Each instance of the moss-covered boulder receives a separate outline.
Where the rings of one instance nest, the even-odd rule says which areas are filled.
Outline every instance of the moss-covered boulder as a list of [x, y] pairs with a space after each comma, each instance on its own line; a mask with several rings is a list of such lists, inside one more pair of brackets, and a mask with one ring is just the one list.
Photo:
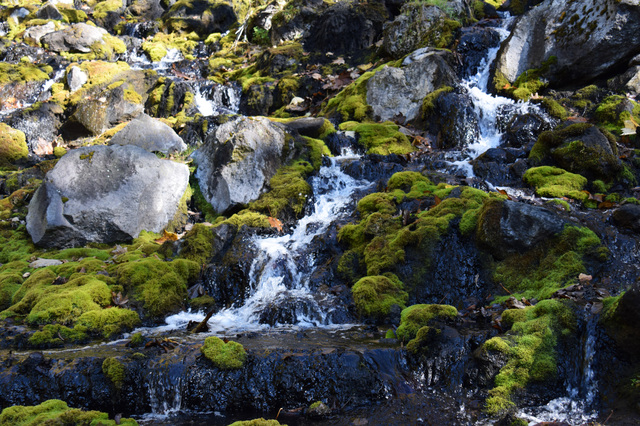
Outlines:
[[109, 414], [97, 411], [85, 411], [68, 407], [66, 402], [59, 400], [48, 400], [37, 406], [13, 406], [4, 409], [0, 415], [0, 424], [20, 426], [26, 426], [42, 424], [71, 424], [80, 426], [99, 425], [109, 426], [118, 424], [131, 426], [139, 424], [134, 420], [126, 418], [120, 418], [119, 421], [109, 419]]
[[213, 363], [216, 367], [224, 370], [237, 369], [242, 368], [246, 360], [246, 352], [243, 346], [239, 343], [231, 341], [225, 342], [217, 337], [207, 337], [201, 349], [201, 351], [205, 357]]
[[27, 157], [29, 153], [24, 133], [11, 127], [4, 123], [0, 123], [0, 163], [5, 162], [11, 163]]
[[534, 188], [538, 196], [560, 198], [567, 197], [582, 201], [587, 200], [588, 194], [583, 190], [588, 181], [583, 175], [572, 173], [560, 168], [548, 166], [541, 166], [528, 169], [523, 176], [523, 180]]
[[363, 277], [354, 284], [352, 291], [355, 305], [358, 312], [362, 315], [382, 320], [389, 315], [394, 304], [400, 309], [404, 308], [408, 299], [408, 293], [404, 290], [402, 282], [393, 274], [388, 274], [380, 276], [371, 276]]
[[172, 4], [168, 11], [163, 15], [162, 19], [167, 29], [172, 32], [181, 32], [188, 33], [193, 32], [205, 37], [212, 33], [224, 33], [236, 22], [237, 18], [233, 6], [233, 2], [209, 0], [181, 0]]
[[440, 332], [439, 328], [433, 326], [432, 321], [443, 321], [455, 319], [458, 313], [454, 306], [433, 304], [420, 304], [410, 306], [402, 311], [400, 325], [396, 331], [397, 338], [407, 343], [407, 349], [415, 353], [427, 346], [429, 341], [433, 341]]
[[82, 23], [76, 23], [62, 30], [52, 32], [45, 35], [41, 38], [42, 45], [48, 49], [55, 52], [65, 52], [85, 54], [90, 54], [90, 59], [111, 59], [114, 54], [121, 54], [125, 52], [126, 48], [124, 42], [108, 34], [106, 29]]

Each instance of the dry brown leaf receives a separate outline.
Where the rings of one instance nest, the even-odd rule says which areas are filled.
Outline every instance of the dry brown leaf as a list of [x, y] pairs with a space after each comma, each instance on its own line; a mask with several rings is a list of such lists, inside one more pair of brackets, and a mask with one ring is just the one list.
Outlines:
[[158, 244], [162, 244], [167, 241], [177, 241], [179, 238], [177, 234], [175, 233], [164, 230], [163, 233], [162, 237], [154, 241]]
[[278, 229], [279, 233], [283, 231], [283, 226], [282, 222], [278, 219], [273, 217], [268, 217], [268, 220], [271, 227], [274, 228]]

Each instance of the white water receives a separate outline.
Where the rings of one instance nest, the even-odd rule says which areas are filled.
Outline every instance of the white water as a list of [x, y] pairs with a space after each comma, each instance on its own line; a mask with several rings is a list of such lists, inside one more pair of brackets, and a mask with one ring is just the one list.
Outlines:
[[[488, 86], [491, 67], [496, 58], [500, 45], [490, 49], [480, 65], [477, 73], [462, 81], [462, 85], [467, 91], [472, 101], [478, 121], [479, 136], [476, 142], [466, 147], [463, 152], [464, 159], [450, 162], [466, 172], [467, 176], [473, 177], [473, 171], [470, 162], [489, 149], [499, 147], [503, 134], [498, 127], [498, 119], [500, 115], [509, 114], [507, 115], [525, 114], [531, 112], [539, 112], [538, 108], [528, 102], [516, 102], [511, 99], [500, 96], [495, 96], [488, 93]], [[500, 35], [500, 44], [511, 34], [508, 29], [514, 18], [508, 17], [503, 20], [501, 27], [492, 29]]]
[[579, 383], [567, 383], [567, 396], [557, 398], [540, 407], [528, 407], [519, 412], [518, 416], [531, 422], [563, 422], [575, 426], [584, 424], [597, 418], [598, 413], [594, 406], [597, 395], [598, 383], [595, 379], [594, 360], [595, 353], [597, 316], [590, 316], [587, 322], [582, 350], [582, 362]]
[[199, 85], [196, 89], [194, 100], [198, 110], [203, 116], [207, 117], [220, 114], [234, 114], [238, 113], [240, 107], [241, 91], [239, 87], [231, 84], [221, 85], [215, 84], [212, 86], [207, 86]]

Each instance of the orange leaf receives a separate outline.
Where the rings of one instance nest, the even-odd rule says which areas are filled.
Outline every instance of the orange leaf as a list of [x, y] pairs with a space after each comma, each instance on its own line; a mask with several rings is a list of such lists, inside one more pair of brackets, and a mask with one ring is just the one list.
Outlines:
[[162, 244], [167, 241], [177, 241], [179, 236], [175, 233], [169, 232], [165, 230], [164, 229], [162, 237], [154, 241], [158, 244]]
[[437, 196], [434, 195], [435, 204], [433, 205], [435, 206], [439, 205], [441, 203], [441, 199]]
[[272, 228], [277, 228], [279, 232], [282, 232], [283, 230], [283, 226], [282, 222], [278, 219], [273, 217], [268, 217], [268, 219], [269, 223]]

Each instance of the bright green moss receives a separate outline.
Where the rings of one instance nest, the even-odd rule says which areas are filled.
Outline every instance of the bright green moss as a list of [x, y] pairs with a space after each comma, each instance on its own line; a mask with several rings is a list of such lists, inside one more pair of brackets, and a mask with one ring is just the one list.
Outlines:
[[25, 135], [22, 131], [14, 129], [4, 123], [0, 123], [0, 161], [5, 161], [10, 163], [22, 159], [27, 158], [29, 154], [28, 147], [27, 147]]
[[307, 144], [309, 159], [315, 170], [319, 170], [322, 164], [322, 156], [331, 156], [330, 150], [322, 140], [308, 137], [303, 137]]
[[340, 115], [343, 121], [351, 120], [360, 121], [370, 118], [371, 112], [371, 107], [367, 104], [366, 97], [367, 90], [365, 85], [368, 81], [375, 73], [375, 71], [370, 71], [365, 73], [340, 92], [325, 105], [321, 111], [321, 115], [328, 117], [336, 114]]
[[574, 199], [583, 201], [588, 198], [588, 194], [582, 191], [587, 182], [586, 178], [580, 175], [568, 172], [559, 168], [548, 166], [541, 166], [532, 168], [526, 171], [523, 177], [524, 181], [535, 188], [536, 192], [539, 196], [556, 198], [569, 197]]
[[208, 359], [218, 368], [225, 370], [242, 368], [246, 360], [246, 353], [244, 347], [240, 344], [236, 342], [230, 341], [226, 343], [217, 337], [207, 337], [201, 349], [202, 354]]
[[124, 383], [126, 377], [126, 373], [124, 365], [115, 357], [106, 358], [103, 362], [102, 367], [103, 374], [112, 382], [117, 389], [120, 389]]
[[404, 308], [408, 299], [408, 293], [404, 292], [402, 282], [393, 274], [388, 273], [383, 276], [371, 276], [365, 277], [356, 282], [352, 288], [352, 292], [356, 308], [361, 315], [382, 319], [388, 315], [393, 305], [397, 305], [401, 308]]
[[190, 260], [202, 265], [209, 261], [213, 250], [213, 234], [208, 226], [201, 224], [195, 224], [191, 230], [183, 237], [181, 246], [180, 257], [186, 259]]
[[17, 82], [22, 83], [36, 81], [43, 81], [49, 79], [48, 70], [41, 66], [31, 63], [26, 63], [12, 64], [5, 62], [0, 62], [0, 84], [5, 84]]
[[551, 297], [554, 292], [576, 281], [579, 273], [587, 273], [586, 259], [593, 259], [597, 261], [604, 261], [607, 257], [607, 251], [601, 244], [600, 239], [589, 229], [585, 227], [566, 226], [561, 234], [549, 240], [544, 244], [522, 254], [514, 254], [501, 261], [497, 262], [493, 278], [512, 293], [517, 293], [517, 297], [535, 298], [539, 300]]
[[445, 86], [426, 95], [422, 102], [421, 113], [424, 120], [428, 119], [432, 115], [436, 109], [436, 102], [440, 95], [453, 91], [453, 88], [449, 86]]
[[[629, 120], [633, 119], [636, 123], [640, 122], [640, 104], [634, 101], [628, 99], [622, 95], [611, 95], [606, 98], [599, 104], [595, 110], [594, 117], [600, 125], [609, 131], [619, 136], [621, 131], [625, 126], [625, 120]], [[628, 103], [629, 107], [625, 104]]]
[[127, 309], [113, 307], [105, 309], [86, 312], [79, 317], [76, 324], [86, 328], [89, 332], [100, 335], [105, 338], [109, 338], [113, 336], [129, 330], [140, 324], [140, 319], [137, 312]]
[[387, 185], [387, 190], [392, 191], [396, 189], [399, 189], [405, 192], [410, 192], [413, 186], [418, 182], [422, 182], [427, 185], [425, 189], [433, 185], [429, 179], [418, 172], [407, 171], [405, 172], [400, 172], [396, 173], [388, 180]]
[[564, 119], [568, 117], [569, 113], [560, 103], [553, 99], [546, 97], [542, 99], [541, 103], [544, 108], [552, 117], [560, 119]]
[[87, 14], [83, 11], [78, 9], [72, 8], [61, 8], [60, 11], [62, 15], [66, 18], [69, 23], [74, 23], [85, 22], [88, 18]]
[[510, 352], [511, 348], [509, 344], [502, 338], [496, 336], [486, 341], [483, 345], [483, 349], [489, 351], [500, 352], [506, 354]]
[[308, 199], [312, 194], [311, 186], [307, 183], [306, 178], [315, 169], [308, 161], [297, 161], [293, 165], [281, 167], [270, 180], [270, 190], [262, 194], [259, 199], [250, 204], [250, 209], [266, 213], [273, 217], [279, 216], [286, 210], [292, 211], [295, 217], [300, 217], [303, 211]]
[[[96, 426], [100, 425], [109, 426], [116, 425], [115, 421], [109, 419], [108, 414], [96, 411], [83, 411], [79, 409], [69, 408], [66, 402], [58, 400], [48, 400], [37, 406], [13, 406], [4, 409], [0, 415], [0, 424], [4, 425], [21, 426], [34, 426], [46, 424], [77, 425]], [[122, 425], [130, 426], [138, 424], [134, 419], [122, 418], [118, 424]]]
[[576, 319], [572, 311], [559, 300], [543, 300], [536, 305], [522, 310], [507, 310], [503, 312], [503, 323], [512, 324], [512, 328], [506, 338], [495, 338], [485, 343], [485, 350], [498, 350], [508, 355], [509, 359], [507, 363], [495, 378], [495, 387], [489, 391], [489, 396], [486, 402], [486, 411], [493, 416], [508, 411], [515, 405], [510, 397], [517, 390], [525, 387], [531, 382], [538, 382], [553, 378], [557, 372], [555, 347], [559, 338], [570, 335], [576, 326]]
[[557, 62], [556, 56], [552, 56], [543, 62], [539, 68], [528, 70], [519, 75], [512, 85], [501, 72], [496, 72], [494, 79], [494, 86], [497, 92], [503, 95], [511, 97], [517, 100], [523, 100], [527, 101], [532, 95], [536, 94], [547, 86], [548, 82], [544, 79], [544, 75], [548, 72], [550, 67]]
[[103, 19], [107, 17], [108, 12], [115, 12], [123, 7], [123, 3], [122, 0], [106, 0], [98, 3], [94, 6], [93, 11], [93, 17], [96, 19]]
[[259, 227], [266, 228], [271, 227], [267, 216], [266, 215], [248, 210], [243, 210], [238, 213], [233, 215], [227, 219], [221, 217], [216, 220], [215, 226], [223, 224], [230, 224], [235, 226], [239, 228], [243, 226], [252, 227]]
[[358, 140], [366, 147], [369, 154], [378, 154], [382, 155], [395, 154], [407, 154], [415, 150], [407, 136], [399, 131], [399, 126], [391, 122], [379, 123], [359, 123], [350, 121], [341, 124], [339, 129], [349, 131], [355, 131], [358, 136]]
[[118, 282], [135, 299], [143, 303], [145, 313], [152, 317], [160, 317], [183, 308], [187, 295], [187, 284], [193, 283], [199, 276], [201, 265], [195, 262], [184, 259], [177, 259], [171, 262], [165, 262], [154, 257], [150, 257], [117, 265], [114, 270]]
[[401, 341], [408, 342], [416, 337], [420, 329], [429, 325], [430, 321], [437, 318], [444, 319], [452, 319], [456, 317], [458, 313], [456, 309], [452, 306], [447, 305], [429, 304], [417, 304], [404, 309], [401, 314], [401, 321], [400, 325], [396, 331], [396, 334]]
[[229, 426], [287, 426], [280, 423], [276, 420], [265, 420], [263, 417], [258, 419], [249, 420], [243, 421], [236, 421]]
[[57, 324], [49, 324], [44, 326], [42, 330], [35, 332], [28, 340], [30, 345], [38, 347], [45, 347], [58, 346], [68, 342], [77, 343], [87, 340], [87, 330], [85, 327], [76, 325], [74, 328], [71, 328]]

